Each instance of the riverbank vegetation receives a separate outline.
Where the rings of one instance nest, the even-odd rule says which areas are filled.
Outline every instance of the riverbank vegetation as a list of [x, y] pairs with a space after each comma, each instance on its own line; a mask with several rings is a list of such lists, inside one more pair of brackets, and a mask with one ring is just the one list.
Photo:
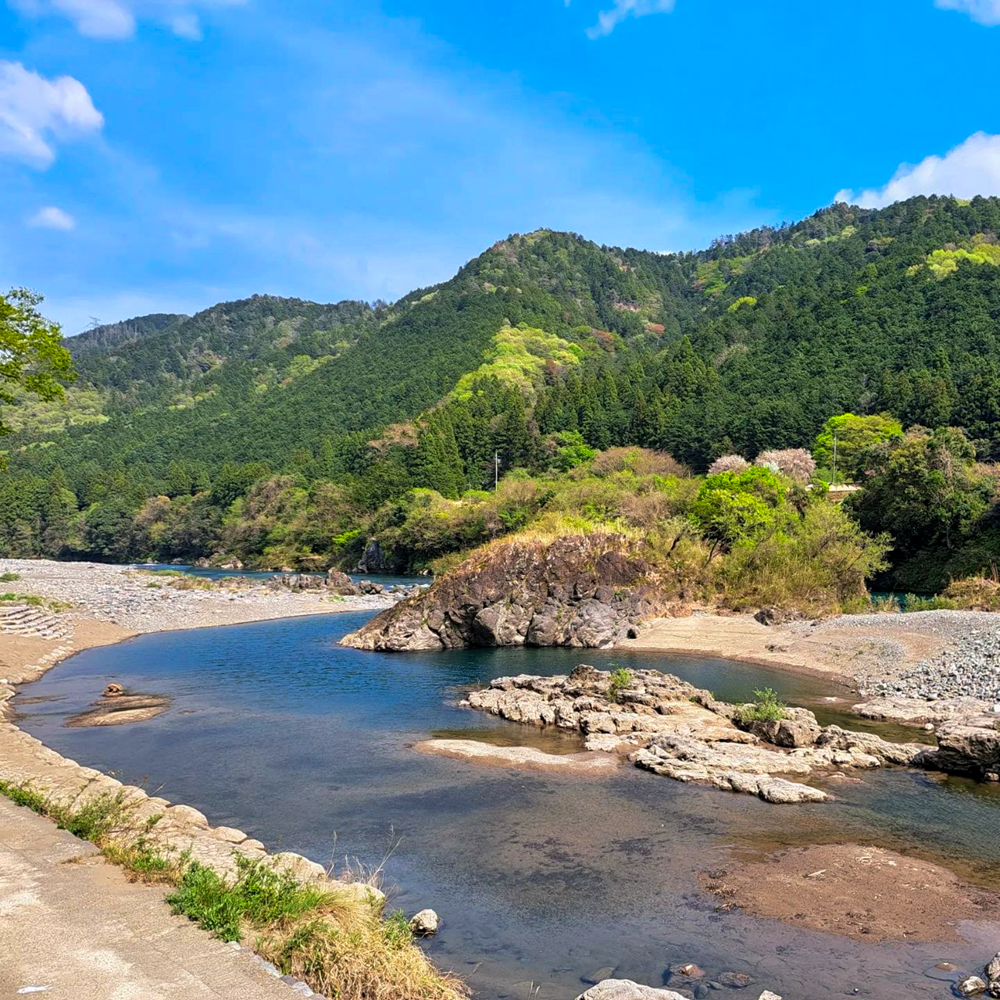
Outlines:
[[470, 991], [454, 976], [437, 970], [417, 945], [401, 912], [383, 916], [381, 903], [329, 886], [302, 883], [264, 863], [237, 857], [237, 875], [231, 881], [182, 854], [176, 859], [163, 855], [149, 837], [159, 817], [140, 821], [126, 791], [85, 795], [69, 806], [55, 802], [30, 786], [0, 781], [0, 795], [54, 821], [60, 828], [94, 844], [109, 862], [121, 868], [129, 880], [167, 886], [172, 890], [166, 899], [173, 913], [183, 914], [224, 941], [241, 941], [281, 971], [307, 983], [315, 991], [340, 1000], [462, 1000]]

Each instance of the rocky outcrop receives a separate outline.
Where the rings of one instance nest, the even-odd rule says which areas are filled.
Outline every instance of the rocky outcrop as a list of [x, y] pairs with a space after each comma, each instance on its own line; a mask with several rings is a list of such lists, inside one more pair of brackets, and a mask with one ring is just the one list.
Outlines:
[[876, 698], [853, 706], [851, 711], [858, 716], [878, 721], [889, 721], [915, 725], [935, 725], [964, 716], [984, 714], [992, 707], [986, 702], [978, 699], [963, 697], [931, 700], [899, 696], [888, 696]]
[[632, 542], [620, 535], [598, 533], [564, 536], [548, 543], [520, 538], [484, 547], [424, 592], [375, 617], [360, 630], [342, 639], [343, 643], [357, 648], [395, 651], [444, 649], [477, 646], [565, 646], [601, 649], [612, 645], [643, 619], [657, 612], [656, 594], [648, 579], [648, 566]]
[[820, 727], [811, 711], [790, 708], [785, 719], [767, 723], [740, 723], [740, 708], [715, 700], [710, 692], [696, 688], [671, 675], [647, 670], [614, 675], [581, 664], [568, 676], [543, 677], [524, 675], [496, 679], [485, 690], [470, 692], [466, 703], [471, 707], [518, 722], [581, 731], [587, 750], [619, 752], [640, 768], [684, 782], [699, 782], [729, 791], [753, 795], [773, 804], [825, 801], [828, 793], [788, 777], [805, 779], [850, 769], [869, 769], [891, 764], [909, 765], [928, 748], [921, 744], [891, 744], [872, 734], [850, 732], [835, 726]]
[[924, 753], [919, 762], [923, 766], [953, 774], [966, 775], [983, 780], [1000, 781], [1000, 719], [994, 714], [963, 717], [941, 725], [937, 731], [938, 748]]
[[358, 573], [387, 574], [397, 569], [385, 552], [378, 540], [373, 539], [368, 541], [357, 567]]

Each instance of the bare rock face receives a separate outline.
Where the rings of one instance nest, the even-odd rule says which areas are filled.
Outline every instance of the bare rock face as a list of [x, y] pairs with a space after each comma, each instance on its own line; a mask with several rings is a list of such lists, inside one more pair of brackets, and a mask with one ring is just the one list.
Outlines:
[[962, 717], [986, 713], [990, 706], [984, 701], [966, 697], [931, 700], [893, 696], [876, 698], [853, 706], [851, 711], [861, 717], [879, 721], [890, 721], [905, 724], [938, 724]]
[[815, 744], [822, 730], [813, 713], [807, 709], [797, 708], [785, 709], [786, 717], [780, 720], [768, 722], [753, 722], [749, 728], [750, 732], [773, 745], [790, 748], [807, 747]]
[[772, 723], [741, 725], [736, 706], [716, 701], [710, 692], [696, 688], [674, 676], [651, 670], [629, 671], [624, 679], [582, 663], [567, 676], [519, 675], [494, 679], [486, 689], [469, 693], [466, 705], [517, 722], [574, 730], [584, 734], [586, 750], [623, 754], [639, 768], [680, 781], [701, 783], [732, 792], [753, 795], [774, 804], [827, 801], [829, 794], [794, 778], [805, 779], [850, 769], [873, 769], [889, 764], [910, 765], [929, 749], [923, 744], [892, 744], [872, 734], [850, 732], [835, 726], [820, 728], [812, 711], [789, 708], [787, 718]]
[[353, 588], [353, 582], [347, 574], [334, 568], [332, 568], [327, 571], [326, 582], [327, 587], [336, 588]]
[[520, 539], [483, 548], [423, 593], [397, 604], [342, 640], [343, 644], [360, 648], [392, 651], [446, 649], [474, 646], [566, 646], [582, 648], [608, 648], [658, 608], [653, 589], [646, 580], [647, 566], [632, 542], [618, 534], [596, 533], [584, 536], [565, 536], [548, 543]]

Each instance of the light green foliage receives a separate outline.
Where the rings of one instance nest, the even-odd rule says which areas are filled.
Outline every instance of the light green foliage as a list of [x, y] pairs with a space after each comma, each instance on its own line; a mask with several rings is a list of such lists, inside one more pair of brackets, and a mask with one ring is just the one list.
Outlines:
[[0, 575], [0, 583], [5, 583], [14, 582], [20, 579], [21, 575], [16, 572], [5, 572]]
[[909, 272], [914, 273], [926, 270], [937, 280], [942, 280], [957, 271], [960, 261], [978, 265], [1000, 266], [1000, 244], [986, 241], [986, 237], [981, 234], [972, 239], [967, 247], [963, 247], [936, 249], [928, 254], [924, 264], [911, 267]]
[[[0, 404], [12, 404], [18, 400], [17, 391], [23, 391], [45, 401], [59, 399], [64, 395], [63, 385], [74, 378], [70, 354], [63, 345], [59, 326], [45, 320], [38, 310], [41, 297], [25, 289], [13, 289], [6, 295], [0, 295]], [[11, 429], [0, 420], [0, 435]]]
[[598, 452], [587, 445], [579, 431], [567, 431], [554, 435], [554, 442], [557, 446], [555, 458], [555, 465], [561, 471], [566, 472], [570, 470], [593, 460]]
[[832, 478], [834, 461], [834, 441], [836, 437], [836, 482], [852, 481], [860, 474], [859, 460], [872, 447], [888, 441], [901, 438], [903, 431], [901, 423], [888, 414], [863, 416], [847, 413], [828, 418], [815, 441], [813, 455], [819, 468]]
[[754, 691], [754, 701], [741, 707], [738, 717], [743, 724], [750, 724], [754, 722], [775, 722], [786, 718], [786, 706], [778, 697], [777, 693], [770, 687]]
[[713, 543], [713, 553], [720, 548], [725, 551], [740, 543], [753, 538], [775, 523], [780, 514], [788, 487], [787, 482], [779, 475], [766, 467], [754, 466], [740, 472], [725, 472], [707, 476], [691, 508], [691, 516], [698, 527]]
[[625, 668], [618, 668], [611, 673], [609, 686], [607, 694], [608, 700], [614, 703], [618, 703], [623, 693], [631, 684], [633, 677], [632, 672]]
[[712, 259], [698, 265], [696, 270], [695, 281], [697, 287], [707, 295], [718, 296], [726, 289], [727, 283], [722, 271], [719, 260]]
[[736, 312], [745, 307], [749, 308], [755, 306], [757, 303], [757, 298], [753, 296], [742, 296], [728, 306], [728, 312]]
[[582, 351], [578, 346], [558, 336], [522, 324], [517, 327], [505, 326], [495, 334], [485, 354], [487, 360], [476, 370], [465, 375], [459, 380], [453, 392], [455, 398], [466, 399], [471, 396], [477, 380], [492, 377], [516, 386], [526, 395], [532, 395], [542, 380], [547, 361], [563, 367], [578, 365]]

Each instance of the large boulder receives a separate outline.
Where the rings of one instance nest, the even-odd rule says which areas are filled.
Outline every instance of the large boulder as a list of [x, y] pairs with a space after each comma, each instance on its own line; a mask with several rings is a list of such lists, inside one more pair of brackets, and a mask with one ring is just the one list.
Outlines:
[[370, 539], [367, 544], [357, 566], [358, 572], [363, 573], [383, 574], [392, 572], [394, 568], [377, 539]]
[[347, 574], [335, 568], [330, 568], [327, 573], [326, 578], [326, 586], [332, 588], [353, 588], [353, 581]]
[[682, 995], [672, 990], [652, 987], [638, 984], [633, 981], [625, 979], [606, 979], [579, 995], [578, 1000], [687, 1000]]
[[765, 741], [777, 746], [789, 748], [809, 747], [815, 744], [822, 730], [815, 716], [811, 711], [801, 708], [785, 709], [785, 719], [767, 722], [753, 722], [749, 727], [749, 731]]

